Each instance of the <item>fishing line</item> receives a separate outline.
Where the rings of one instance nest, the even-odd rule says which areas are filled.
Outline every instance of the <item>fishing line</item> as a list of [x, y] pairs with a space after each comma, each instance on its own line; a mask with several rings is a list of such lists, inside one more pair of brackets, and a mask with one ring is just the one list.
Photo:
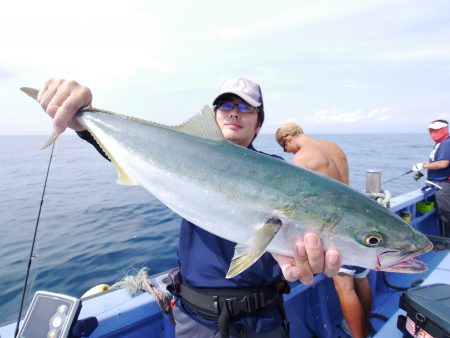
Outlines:
[[409, 174], [413, 172], [413, 170], [410, 170], [406, 172], [397, 177], [395, 177], [386, 181], [385, 181], [380, 184], [385, 184], [392, 181], [400, 178], [405, 175]]
[[19, 330], [19, 326], [21, 318], [26, 290], [30, 271], [32, 262], [34, 256], [33, 256], [36, 239], [41, 212], [43, 204], [46, 187], [48, 178], [55, 145], [56, 142], [53, 142], [47, 170], [43, 189], [40, 204], [36, 223], [32, 243], [31, 249], [29, 257], [26, 275], [24, 284], [19, 313], [14, 336], [15, 338], [17, 335]]

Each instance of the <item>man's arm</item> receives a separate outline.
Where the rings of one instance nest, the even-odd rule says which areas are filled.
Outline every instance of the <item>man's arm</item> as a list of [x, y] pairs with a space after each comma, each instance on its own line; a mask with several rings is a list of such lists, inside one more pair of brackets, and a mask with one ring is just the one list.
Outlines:
[[444, 169], [448, 167], [450, 163], [450, 160], [437, 160], [439, 161], [429, 162], [424, 162], [424, 169], [429, 169], [433, 170]]
[[49, 79], [44, 84], [38, 94], [38, 100], [42, 107], [53, 120], [54, 134], [59, 135], [68, 127], [76, 131], [77, 135], [94, 146], [97, 151], [105, 158], [110, 160], [88, 131], [83, 128], [73, 116], [81, 109], [90, 106], [92, 101], [92, 94], [89, 88], [83, 86], [72, 80], [56, 79]]
[[103, 157], [109, 161], [110, 161], [109, 157], [106, 154], [101, 147], [90, 133], [89, 131], [85, 130], [81, 131], [76, 131], [77, 135], [82, 139], [86, 141], [92, 145]]

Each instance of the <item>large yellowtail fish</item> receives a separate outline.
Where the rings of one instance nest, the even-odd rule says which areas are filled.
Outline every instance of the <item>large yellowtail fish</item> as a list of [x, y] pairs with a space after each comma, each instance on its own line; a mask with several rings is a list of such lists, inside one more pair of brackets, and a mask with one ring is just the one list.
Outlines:
[[[341, 183], [314, 172], [233, 144], [225, 140], [210, 108], [205, 106], [202, 112], [179, 126], [168, 126], [93, 108], [80, 110], [75, 118], [90, 132], [115, 166], [119, 174], [118, 182], [124, 184], [141, 185], [176, 213], [207, 231], [237, 243], [227, 276], [231, 278], [251, 266], [265, 251], [294, 257], [294, 245], [297, 240], [302, 239], [306, 231], [313, 231], [320, 235], [325, 248], [333, 248], [340, 251], [343, 264], [355, 265], [376, 270], [416, 273], [426, 271], [426, 265], [415, 257], [432, 249], [432, 244], [425, 236], [413, 228], [401, 218], [364, 195]], [[24, 92], [36, 99], [37, 90], [22, 88]]]

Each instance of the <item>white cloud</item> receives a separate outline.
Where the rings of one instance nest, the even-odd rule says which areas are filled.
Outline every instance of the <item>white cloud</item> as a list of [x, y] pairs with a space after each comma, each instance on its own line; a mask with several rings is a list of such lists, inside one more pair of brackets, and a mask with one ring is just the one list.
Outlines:
[[238, 23], [228, 24], [218, 29], [216, 34], [221, 39], [227, 40], [232, 39], [245, 39], [300, 27], [333, 20], [361, 12], [370, 11], [378, 7], [387, 5], [388, 1], [366, 1], [364, 2], [356, 0], [338, 1], [327, 0], [329, 1], [299, 2], [293, 2], [288, 6], [280, 4], [281, 11], [274, 10], [270, 13], [262, 18], [260, 18], [256, 15], [252, 17], [248, 16], [247, 20], [242, 20]]
[[364, 90], [369, 90], [378, 88], [380, 86], [371, 85], [355, 82], [346, 82], [341, 84], [342, 87], [350, 89], [359, 90], [363, 91]]
[[439, 47], [426, 48], [422, 47], [414, 48], [403, 50], [393, 50], [391, 53], [387, 52], [381, 57], [388, 61], [400, 62], [407, 61], [416, 61], [427, 60], [432, 61], [438, 59], [446, 60], [450, 59], [450, 47], [444, 46]]
[[45, 0], [44, 1], [14, 2], [8, 3], [8, 7], [2, 8], [0, 16], [0, 40], [9, 48], [3, 48], [0, 57], [0, 63], [12, 67], [20, 65], [28, 65], [43, 74], [60, 74], [66, 76], [92, 80], [96, 83], [105, 83], [109, 79], [116, 79], [133, 75], [140, 67], [146, 67], [163, 72], [170, 70], [170, 65], [166, 64], [161, 57], [164, 51], [164, 35], [157, 27], [158, 20], [149, 12], [142, 12], [126, 2], [118, 1], [92, 1], [82, 0], [74, 2]]
[[393, 110], [389, 107], [383, 107], [381, 108], [375, 108], [369, 111], [367, 111], [360, 109], [355, 110], [346, 112], [340, 112], [337, 108], [333, 108], [316, 111], [308, 120], [313, 121], [317, 123], [340, 124], [346, 124], [358, 122], [370, 123], [371, 122], [381, 122], [385, 121], [389, 119], [389, 113]]

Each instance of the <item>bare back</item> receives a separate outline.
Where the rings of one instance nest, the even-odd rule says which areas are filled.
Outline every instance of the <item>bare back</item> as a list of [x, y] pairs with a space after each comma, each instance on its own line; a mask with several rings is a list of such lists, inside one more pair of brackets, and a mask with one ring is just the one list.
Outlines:
[[317, 140], [306, 135], [302, 135], [303, 138], [300, 149], [296, 152], [293, 159], [293, 163], [304, 167], [340, 181], [345, 184], [349, 184], [349, 170], [346, 156], [342, 150], [333, 142], [324, 140]]

